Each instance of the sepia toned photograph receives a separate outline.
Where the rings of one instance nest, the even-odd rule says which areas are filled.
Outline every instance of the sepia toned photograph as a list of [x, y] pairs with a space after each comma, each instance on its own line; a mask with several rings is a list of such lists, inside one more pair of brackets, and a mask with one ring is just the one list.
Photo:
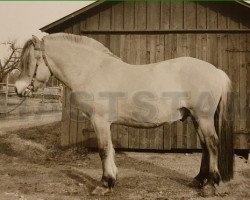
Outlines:
[[249, 162], [250, 138], [250, 1], [204, 1], [157, 0], [145, 1], [141, 0], [117, 1], [0, 1], [0, 195], [0, 200], [162, 200], [250, 200], [250, 166]]

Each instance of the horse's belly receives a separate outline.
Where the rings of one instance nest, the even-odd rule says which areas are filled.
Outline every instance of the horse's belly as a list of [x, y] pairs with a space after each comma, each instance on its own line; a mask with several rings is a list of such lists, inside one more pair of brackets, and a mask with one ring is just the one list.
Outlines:
[[145, 101], [143, 105], [143, 103], [139, 105], [130, 104], [126, 104], [126, 103], [119, 106], [120, 105], [117, 106], [116, 115], [112, 115], [116, 118], [109, 118], [110, 122], [113, 123], [126, 125], [130, 126], [141, 127], [156, 127], [161, 125], [166, 122], [170, 123], [181, 119], [183, 117], [182, 116], [177, 106], [172, 106], [174, 105], [153, 102], [149, 102], [145, 103]]

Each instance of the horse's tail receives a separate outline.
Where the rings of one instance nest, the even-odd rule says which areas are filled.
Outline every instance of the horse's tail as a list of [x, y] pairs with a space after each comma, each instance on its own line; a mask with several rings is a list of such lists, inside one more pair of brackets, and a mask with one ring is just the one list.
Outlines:
[[215, 124], [215, 128], [219, 138], [219, 147], [218, 166], [221, 176], [222, 180], [224, 181], [228, 181], [233, 178], [234, 155], [233, 134], [233, 122], [231, 118], [232, 114], [232, 105], [231, 86], [231, 82], [226, 73], [220, 70], [222, 83], [222, 92], [219, 104], [218, 104], [216, 112], [214, 118]]

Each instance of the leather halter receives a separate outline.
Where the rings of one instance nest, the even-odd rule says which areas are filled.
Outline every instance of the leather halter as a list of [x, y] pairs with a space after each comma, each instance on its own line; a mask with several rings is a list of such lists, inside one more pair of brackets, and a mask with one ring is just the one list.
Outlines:
[[[47, 58], [45, 54], [44, 44], [44, 40], [42, 40], [40, 44], [40, 47], [34, 47], [34, 50], [41, 51], [42, 53], [42, 57], [46, 66], [47, 66], [50, 72], [50, 75], [53, 76], [53, 73], [49, 64]], [[39, 66], [37, 61], [35, 68], [35, 69], [31, 82], [27, 88], [27, 89], [32, 90], [34, 90], [34, 82], [36, 78], [38, 67]]]

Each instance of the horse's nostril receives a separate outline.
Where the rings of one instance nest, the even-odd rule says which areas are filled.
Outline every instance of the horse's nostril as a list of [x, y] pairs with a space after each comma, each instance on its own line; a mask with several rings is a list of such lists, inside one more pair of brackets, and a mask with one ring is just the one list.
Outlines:
[[17, 95], [18, 93], [17, 92], [17, 88], [15, 87], [14, 86], [14, 90]]

